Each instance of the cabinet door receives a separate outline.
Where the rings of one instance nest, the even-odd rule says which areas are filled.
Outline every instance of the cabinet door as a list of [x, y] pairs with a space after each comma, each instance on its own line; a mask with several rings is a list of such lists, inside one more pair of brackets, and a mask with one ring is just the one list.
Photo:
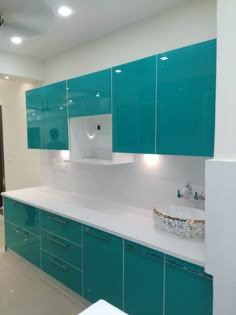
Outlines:
[[214, 144], [215, 99], [216, 81], [216, 40], [209, 41], [197, 44], [171, 51], [158, 55], [157, 68], [157, 129], [156, 133], [157, 145], [157, 153], [162, 154], [178, 155], [201, 156], [213, 156]]
[[213, 315], [212, 305], [213, 301], [213, 297], [212, 278], [203, 272], [203, 268], [199, 267], [183, 261], [176, 259], [172, 257], [167, 257], [165, 269], [165, 315]]
[[45, 101], [44, 88], [37, 88], [32, 90], [26, 91], [26, 101], [27, 123], [27, 127], [28, 149], [46, 149], [46, 140], [44, 130], [45, 129], [44, 122], [45, 124], [44, 115], [44, 109]]
[[36, 236], [17, 226], [6, 221], [5, 222], [5, 242], [6, 246], [30, 262], [38, 267], [40, 267], [40, 241], [39, 237]]
[[112, 109], [113, 125], [113, 152], [142, 153], [155, 153], [155, 130], [156, 86], [156, 56], [147, 58], [121, 65], [112, 69], [113, 111]]
[[[124, 311], [131, 315], [142, 315], [146, 314], [151, 315], [163, 315], [163, 305], [164, 265], [163, 254], [139, 245], [126, 241], [125, 242], [124, 265]], [[174, 315], [183, 315], [177, 313]]]
[[110, 114], [111, 112], [111, 69], [105, 70], [78, 77], [67, 81], [68, 93], [68, 111], [69, 117], [74, 117], [95, 115]]
[[38, 236], [39, 236], [40, 233], [39, 228], [39, 209], [29, 205], [4, 197], [4, 219], [13, 223], [27, 231]]
[[45, 91], [45, 110], [44, 114], [45, 124], [45, 128], [44, 130], [47, 143], [46, 144], [46, 148], [49, 150], [68, 150], [68, 125], [67, 104], [66, 81], [62, 81], [64, 82], [59, 82], [54, 84], [48, 85], [44, 87]]
[[84, 227], [83, 232], [83, 269], [84, 297], [92, 303], [100, 299], [105, 299], [105, 300], [121, 309], [123, 308], [123, 252], [122, 239], [90, 227]]

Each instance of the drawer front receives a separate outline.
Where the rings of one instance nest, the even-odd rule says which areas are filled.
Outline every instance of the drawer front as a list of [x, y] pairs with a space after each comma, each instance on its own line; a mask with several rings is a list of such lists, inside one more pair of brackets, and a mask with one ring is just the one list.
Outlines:
[[5, 242], [6, 246], [14, 251], [18, 254], [23, 257], [30, 262], [38, 267], [40, 267], [40, 239], [36, 236], [28, 232], [17, 226], [6, 221], [5, 222]]
[[4, 200], [4, 215], [5, 219], [21, 227], [29, 232], [39, 236], [39, 209], [11, 199], [5, 197]]
[[81, 295], [82, 293], [82, 272], [79, 270], [69, 265], [52, 255], [51, 255], [43, 250], [41, 250], [42, 266], [42, 270], [44, 271], [74, 291]]
[[46, 230], [54, 234], [67, 240], [69, 240], [79, 245], [81, 245], [81, 238], [82, 240], [81, 233], [82, 233], [81, 224], [77, 222], [71, 220], [45, 211], [41, 211], [41, 227]]
[[82, 251], [81, 247], [77, 245], [48, 232], [44, 230], [41, 230], [41, 248], [51, 253], [56, 256], [80, 269], [81, 269], [82, 263]]

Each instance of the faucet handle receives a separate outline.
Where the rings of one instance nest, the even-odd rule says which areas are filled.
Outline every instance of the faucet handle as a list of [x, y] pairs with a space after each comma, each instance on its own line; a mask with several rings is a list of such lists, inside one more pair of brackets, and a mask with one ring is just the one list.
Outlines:
[[205, 200], [205, 192], [203, 190], [199, 195], [199, 199], [204, 200]]

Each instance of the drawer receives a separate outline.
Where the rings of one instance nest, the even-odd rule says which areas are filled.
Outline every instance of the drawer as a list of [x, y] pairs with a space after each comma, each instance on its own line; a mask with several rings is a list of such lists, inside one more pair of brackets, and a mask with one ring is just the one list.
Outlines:
[[4, 200], [4, 218], [9, 221], [21, 227], [29, 232], [39, 236], [39, 209], [36, 208], [14, 200], [5, 197]]
[[44, 230], [41, 230], [41, 248], [51, 253], [56, 256], [80, 269], [81, 269], [82, 263], [82, 251], [81, 247], [67, 240], [61, 238]]
[[42, 270], [74, 291], [81, 295], [82, 293], [82, 272], [61, 260], [52, 255], [51, 255], [43, 250], [41, 250], [42, 266]]
[[40, 239], [36, 236], [28, 232], [17, 226], [6, 221], [5, 222], [5, 243], [7, 247], [14, 251], [18, 254], [23, 257], [30, 262], [38, 267], [40, 267]]
[[77, 222], [71, 220], [45, 211], [41, 211], [41, 227], [46, 230], [54, 234], [67, 240], [69, 240], [79, 245], [81, 245], [81, 239], [82, 239], [81, 235], [82, 231], [81, 224]]

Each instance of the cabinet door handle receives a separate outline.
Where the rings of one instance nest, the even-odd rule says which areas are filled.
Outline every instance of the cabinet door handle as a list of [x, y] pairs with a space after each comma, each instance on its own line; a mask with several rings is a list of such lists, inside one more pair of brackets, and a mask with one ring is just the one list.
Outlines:
[[65, 225], [69, 222], [66, 221], [62, 221], [64, 220], [59, 219], [56, 217], [55, 217], [48, 215], [48, 217], [49, 219], [60, 223]]
[[166, 261], [168, 264], [180, 269], [187, 272], [192, 272], [190, 273], [194, 274], [198, 276], [201, 276], [211, 279], [211, 276], [206, 274], [207, 273], [203, 272], [199, 271], [199, 272], [189, 267], [187, 267], [176, 262], [170, 260], [166, 260]]
[[48, 240], [54, 243], [55, 243], [60, 246], [64, 248], [68, 248], [70, 245], [71, 244], [66, 244], [55, 239], [50, 237], [48, 237]]
[[150, 258], [160, 261], [161, 261], [163, 260], [164, 259], [154, 254], [148, 253], [150, 252], [143, 251], [133, 246], [126, 244], [125, 246], [126, 248], [139, 254], [147, 257]]
[[48, 262], [49, 261], [61, 269], [65, 271], [68, 271], [68, 268], [62, 265], [55, 261], [51, 258], [48, 258]]
[[26, 239], [28, 237], [29, 233], [24, 231], [19, 228], [14, 228], [13, 230], [14, 232], [19, 234], [25, 237]]
[[91, 235], [95, 237], [106, 241], [110, 241], [111, 239], [111, 238], [101, 235], [91, 231], [92, 230], [86, 229], [84, 229], [84, 233], [85, 231], [86, 233]]

